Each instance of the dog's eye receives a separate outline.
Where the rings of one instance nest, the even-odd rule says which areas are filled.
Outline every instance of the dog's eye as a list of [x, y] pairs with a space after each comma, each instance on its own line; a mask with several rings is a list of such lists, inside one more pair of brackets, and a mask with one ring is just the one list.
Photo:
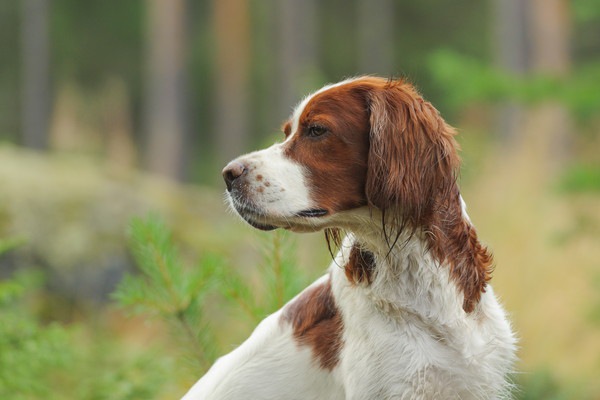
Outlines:
[[321, 136], [327, 132], [327, 128], [324, 127], [319, 125], [312, 125], [308, 128], [307, 135], [307, 136], [312, 137], [317, 137]]

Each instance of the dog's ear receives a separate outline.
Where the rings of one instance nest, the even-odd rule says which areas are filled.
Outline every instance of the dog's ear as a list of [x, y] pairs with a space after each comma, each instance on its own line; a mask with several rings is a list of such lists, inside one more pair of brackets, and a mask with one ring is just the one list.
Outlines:
[[432, 105], [421, 98], [411, 86], [400, 81], [391, 81], [382, 87], [374, 88], [369, 94], [370, 127], [371, 125], [366, 192], [369, 203], [382, 210], [394, 209], [394, 213], [399, 211], [406, 222], [415, 226], [422, 225], [432, 209], [435, 195], [449, 192], [455, 185], [455, 178], [459, 163], [453, 129], [446, 124]]
[[370, 111], [370, 142], [365, 193], [369, 204], [383, 211], [384, 215], [395, 217], [384, 219], [384, 224], [391, 223], [388, 231], [397, 233], [406, 228], [416, 230], [422, 228], [431, 251], [438, 260], [449, 264], [451, 276], [465, 295], [463, 308], [468, 312], [473, 310], [490, 277], [492, 258], [486, 248], [479, 243], [475, 230], [463, 213], [460, 195], [456, 180], [460, 162], [454, 129], [447, 124], [432, 105], [421, 98], [412, 86], [401, 81], [389, 81], [384, 85], [372, 88], [367, 97]]

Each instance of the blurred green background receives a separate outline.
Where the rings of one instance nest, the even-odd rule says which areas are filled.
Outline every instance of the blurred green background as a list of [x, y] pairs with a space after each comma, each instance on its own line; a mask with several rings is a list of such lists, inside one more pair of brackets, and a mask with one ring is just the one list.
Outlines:
[[[485, 242], [495, 251], [496, 268], [492, 284], [509, 312], [520, 341], [516, 397], [526, 399], [600, 399], [600, 61], [600, 0], [126, 0], [16, 0], [0, 2], [0, 254], [0, 397], [4, 399], [65, 398], [96, 399], [177, 398], [200, 376], [204, 367], [183, 362], [181, 343], [174, 339], [165, 319], [133, 315], [110, 297], [125, 274], [137, 271], [125, 236], [130, 219], [151, 211], [164, 217], [185, 260], [201, 260], [197, 269], [224, 264], [248, 292], [265, 297], [264, 265], [280, 265], [263, 257], [274, 236], [254, 231], [226, 212], [220, 170], [231, 158], [281, 139], [279, 128], [301, 97], [327, 83], [362, 74], [404, 77], [415, 84], [451, 124], [459, 128], [463, 162], [461, 186], [471, 217]], [[239, 316], [240, 305], [224, 306], [219, 295], [207, 295], [201, 304], [213, 325], [216, 355], [233, 349], [273, 307], [254, 308], [249, 319]], [[295, 251], [286, 254], [297, 267], [297, 277], [286, 277], [286, 288], [296, 288], [322, 274], [330, 258], [320, 234], [287, 237]]]

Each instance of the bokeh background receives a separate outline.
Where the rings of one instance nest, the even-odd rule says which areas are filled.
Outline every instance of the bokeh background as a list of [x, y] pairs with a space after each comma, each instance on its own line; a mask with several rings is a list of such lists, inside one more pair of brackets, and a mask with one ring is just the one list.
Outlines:
[[[481, 238], [494, 250], [496, 267], [492, 284], [510, 314], [520, 341], [516, 397], [526, 399], [600, 399], [600, 52], [600, 0], [88, 0], [7, 0], [0, 2], [0, 253], [0, 288], [0, 397], [8, 399], [63, 398], [99, 399], [176, 398], [203, 372], [180, 361], [181, 352], [163, 320], [129, 313], [110, 296], [125, 273], [136, 271], [126, 239], [130, 218], [153, 211], [166, 221], [185, 257], [192, 260], [214, 254], [253, 284], [260, 280], [263, 245], [271, 236], [256, 232], [225, 211], [219, 171], [233, 157], [281, 139], [280, 126], [302, 96], [328, 83], [363, 73], [406, 78], [460, 131], [463, 163], [460, 186]], [[239, 318], [233, 309], [222, 307], [218, 295], [205, 298], [213, 320], [217, 321], [218, 353], [228, 351], [248, 335], [256, 321]], [[330, 260], [321, 234], [310, 234], [284, 239], [293, 241], [294, 261], [307, 278], [317, 278]]]

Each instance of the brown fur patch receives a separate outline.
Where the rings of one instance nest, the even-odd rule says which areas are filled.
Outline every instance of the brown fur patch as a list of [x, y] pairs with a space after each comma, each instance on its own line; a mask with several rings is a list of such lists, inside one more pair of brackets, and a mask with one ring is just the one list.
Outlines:
[[322, 368], [330, 370], [336, 366], [339, 360], [339, 355], [342, 345], [342, 332], [343, 324], [341, 315], [335, 303], [331, 290], [331, 284], [329, 280], [326, 282], [309, 288], [300, 294], [298, 298], [286, 306], [283, 311], [282, 320], [292, 325], [294, 337], [300, 345], [310, 346], [314, 355]]
[[[310, 173], [309, 178], [311, 190], [311, 195], [318, 205], [332, 213], [351, 209], [366, 205], [365, 188], [369, 140], [369, 129], [368, 112], [364, 95], [350, 86], [334, 88], [313, 97], [305, 107], [299, 119], [298, 129], [290, 141], [286, 143], [285, 154], [305, 167]], [[310, 137], [311, 126], [318, 126], [326, 129], [326, 133], [317, 137]]]
[[491, 278], [493, 258], [489, 250], [479, 242], [475, 228], [462, 217], [458, 187], [455, 194], [438, 206], [429, 225], [429, 233], [428, 238], [433, 254], [440, 260], [444, 260], [449, 263], [451, 276], [464, 294], [463, 309], [467, 312], [473, 311], [486, 287], [487, 283]]
[[344, 267], [345, 275], [349, 281], [355, 284], [364, 283], [369, 284], [372, 282], [372, 278], [375, 268], [375, 260], [373, 254], [366, 250], [361, 249], [356, 243], [351, 249], [348, 262]]

